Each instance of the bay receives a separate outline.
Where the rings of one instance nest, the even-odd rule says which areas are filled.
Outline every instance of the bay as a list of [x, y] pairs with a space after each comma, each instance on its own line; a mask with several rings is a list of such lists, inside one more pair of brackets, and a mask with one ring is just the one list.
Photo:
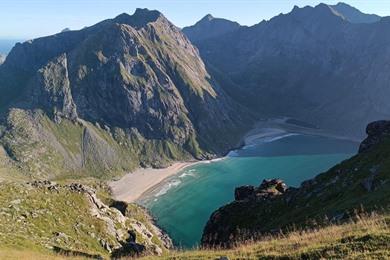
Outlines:
[[203, 229], [209, 217], [214, 210], [234, 200], [234, 188], [243, 185], [259, 185], [263, 179], [276, 178], [281, 178], [290, 186], [298, 187], [302, 181], [313, 177], [355, 154], [358, 148], [357, 142], [329, 137], [291, 133], [269, 136], [255, 140], [249, 145], [230, 153], [227, 157], [213, 162], [197, 164], [182, 171], [164, 182], [139, 202], [149, 209], [152, 214], [156, 219], [158, 225], [166, 231], [178, 247], [189, 248], [196, 247], [199, 243]]

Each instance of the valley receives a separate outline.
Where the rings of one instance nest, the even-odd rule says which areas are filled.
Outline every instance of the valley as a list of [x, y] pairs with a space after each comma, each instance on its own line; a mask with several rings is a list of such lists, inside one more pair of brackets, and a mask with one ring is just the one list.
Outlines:
[[160, 11], [138, 7], [133, 14], [124, 13], [75, 29], [56, 30], [54, 34], [16, 43], [0, 42], [0, 259], [131, 259], [136, 258], [157, 259], [385, 259], [390, 258], [389, 201], [390, 138], [389, 73], [390, 46], [389, 17], [365, 13], [345, 3], [331, 4], [319, 3], [313, 6], [294, 6], [289, 11], [249, 26], [208, 14], [192, 25], [179, 28]]

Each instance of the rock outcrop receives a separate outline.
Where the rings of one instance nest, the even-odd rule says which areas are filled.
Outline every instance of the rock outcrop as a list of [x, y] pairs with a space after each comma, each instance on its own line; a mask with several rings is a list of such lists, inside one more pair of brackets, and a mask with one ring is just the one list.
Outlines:
[[368, 151], [373, 147], [383, 141], [384, 138], [390, 138], [390, 121], [381, 120], [383, 121], [378, 121], [370, 123], [367, 127], [366, 129], [367, 137], [361, 144], [359, 148], [359, 152], [364, 152]]
[[368, 125], [367, 130], [368, 137], [362, 144], [358, 154], [310, 180], [302, 182], [299, 188], [288, 188], [280, 179], [264, 180], [259, 187], [247, 186], [236, 188], [235, 193], [235, 201], [216, 210], [211, 216], [204, 229], [201, 242], [204, 247], [231, 247], [239, 243], [260, 238], [268, 234], [287, 232], [292, 228], [314, 228], [332, 223], [345, 221], [361, 210], [367, 212], [381, 208], [387, 209], [390, 205], [390, 175], [389, 166], [390, 154], [389, 121], [378, 121]]
[[235, 201], [261, 200], [271, 199], [277, 196], [284, 194], [288, 189], [287, 185], [283, 181], [279, 179], [273, 179], [269, 180], [264, 180], [259, 187], [249, 186], [242, 186], [235, 189]]
[[[26, 184], [34, 189], [42, 190], [47, 193], [49, 198], [52, 193], [60, 195], [66, 192], [70, 192], [79, 194], [87, 200], [90, 218], [99, 223], [105, 236], [100, 236], [94, 233], [91, 238], [95, 239], [106, 252], [114, 257], [130, 257], [149, 254], [160, 255], [165, 251], [172, 247], [172, 242], [169, 237], [153, 224], [152, 220], [145, 211], [137, 206], [115, 201], [108, 205], [99, 198], [95, 189], [83, 184], [78, 183], [74, 183], [63, 185], [47, 180], [37, 180]], [[55, 241], [68, 241], [68, 245], [71, 239], [68, 235], [58, 230], [55, 235]], [[116, 206], [120, 204], [127, 208], [132, 208], [134, 209], [121, 212]], [[71, 249], [62, 247], [60, 251], [65, 252]], [[20, 201], [13, 201], [12, 204], [20, 204]], [[83, 225], [82, 221], [79, 223], [75, 225]], [[132, 210], [136, 210], [136, 215]], [[51, 246], [57, 245], [55, 243]]]

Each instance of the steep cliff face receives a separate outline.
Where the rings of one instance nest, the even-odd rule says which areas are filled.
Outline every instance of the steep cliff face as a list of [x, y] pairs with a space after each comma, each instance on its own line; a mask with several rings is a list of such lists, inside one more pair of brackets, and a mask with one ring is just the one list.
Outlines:
[[390, 176], [389, 172], [390, 166], [390, 121], [378, 121], [370, 124], [367, 128], [368, 137], [362, 144], [359, 154], [337, 165], [328, 171], [317, 176], [313, 179], [303, 182], [299, 188], [288, 188], [279, 180], [263, 181], [260, 187], [246, 186], [237, 188], [235, 194], [235, 201], [215, 211], [211, 216], [204, 230], [202, 238], [202, 244], [207, 247], [221, 246], [226, 247], [232, 246], [236, 243], [258, 238], [265, 234], [277, 232], [281, 230], [286, 231], [293, 226], [306, 228], [329, 223], [345, 220], [352, 216], [354, 211], [363, 209], [367, 211], [382, 209], [388, 210], [390, 203]]
[[230, 93], [236, 100], [264, 116], [290, 116], [303, 119], [321, 127], [341, 134], [360, 138], [364, 137], [364, 126], [370, 122], [390, 117], [390, 108], [384, 97], [389, 96], [387, 62], [389, 55], [388, 44], [390, 37], [387, 28], [390, 19], [386, 18], [370, 23], [352, 23], [331, 6], [321, 4], [315, 7], [294, 8], [290, 13], [280, 15], [250, 27], [242, 27], [235, 31], [201, 41], [195, 43], [212, 74], [222, 82], [226, 92]]
[[[103, 162], [102, 169], [123, 168], [128, 169], [140, 163], [144, 165], [163, 166], [171, 161], [193, 158], [201, 159], [224, 153], [238, 142], [240, 136], [250, 124], [250, 117], [241, 117], [243, 109], [228, 97], [213, 78], [208, 73], [198, 53], [185, 36], [159, 12], [138, 8], [134, 15], [123, 14], [79, 31], [69, 31], [19, 44], [14, 47], [0, 70], [0, 93], [0, 108], [6, 112], [4, 118], [6, 129], [3, 135], [16, 134], [15, 126], [22, 128], [21, 120], [14, 122], [13, 111], [25, 116], [25, 120], [37, 133], [34, 138], [30, 137], [26, 142], [34, 141], [44, 143], [45, 150], [50, 150], [74, 169], [85, 166], [85, 158], [93, 159], [94, 164], [98, 166]], [[68, 146], [52, 130], [63, 121], [72, 129], [75, 150], [70, 151]], [[24, 160], [23, 156], [15, 151], [17, 145], [10, 140], [3, 138], [2, 144], [13, 159], [19, 162]], [[116, 166], [118, 160], [126, 157], [126, 162]], [[49, 144], [45, 143], [43, 136], [51, 136]]]

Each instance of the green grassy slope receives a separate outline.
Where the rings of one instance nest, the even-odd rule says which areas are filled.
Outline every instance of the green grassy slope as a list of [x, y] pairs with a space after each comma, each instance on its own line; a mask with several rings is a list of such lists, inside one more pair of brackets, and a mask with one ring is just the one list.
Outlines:
[[[3, 160], [0, 169], [3, 168], [5, 178], [12, 178], [12, 171], [18, 171], [27, 178], [42, 179], [55, 179], [93, 177], [108, 179], [128, 172], [140, 166], [140, 162], [144, 165], [151, 165], [155, 167], [167, 166], [172, 160], [189, 160], [192, 156], [181, 147], [167, 140], [146, 140], [136, 132], [126, 131], [119, 128], [109, 129], [103, 128], [98, 124], [94, 124], [81, 120], [74, 122], [65, 119], [58, 123], [53, 122], [40, 110], [33, 111], [18, 109], [12, 109], [3, 128], [3, 132], [0, 136], [0, 144]], [[5, 172], [10, 173], [7, 177]]]
[[390, 228], [389, 230], [390, 219], [389, 215], [363, 215], [353, 221], [339, 225], [331, 225], [318, 229], [314, 229], [302, 231], [294, 231], [283, 235], [267, 236], [256, 242], [248, 241], [247, 243], [228, 250], [220, 249], [173, 251], [161, 258], [150, 256], [142, 259], [224, 259], [220, 257], [227, 257], [231, 260], [240, 259], [388, 259], [390, 255], [389, 240], [390, 242]]
[[[106, 258], [117, 252], [124, 253], [121, 248], [130, 240], [146, 247], [144, 253], [162, 253], [166, 251], [166, 244], [160, 239], [159, 230], [154, 227], [146, 212], [136, 205], [120, 204], [126, 207], [126, 211], [122, 213], [117, 209], [92, 198], [88, 192], [84, 192], [67, 184], [34, 184], [1, 182], [0, 190], [0, 257], [8, 252], [29, 252], [33, 255], [51, 255], [55, 252], [74, 256], [93, 257], [101, 256]], [[114, 203], [108, 197], [105, 186], [99, 182], [88, 182], [97, 189], [98, 200], [100, 198], [107, 203]], [[137, 253], [129, 249], [125, 254], [132, 255]]]

